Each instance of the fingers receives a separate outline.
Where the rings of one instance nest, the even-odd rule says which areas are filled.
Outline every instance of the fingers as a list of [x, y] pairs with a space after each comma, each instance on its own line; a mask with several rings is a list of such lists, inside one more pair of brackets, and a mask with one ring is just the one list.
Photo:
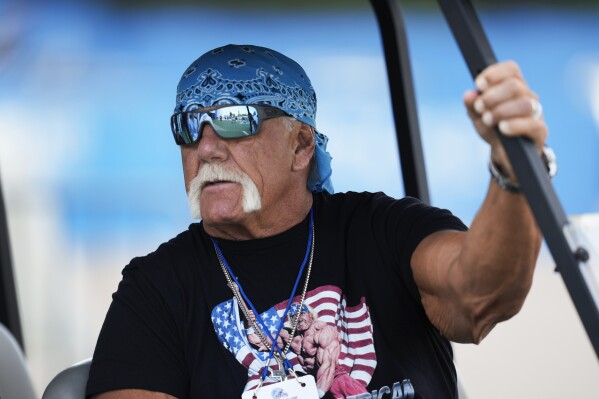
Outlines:
[[522, 97], [518, 97], [498, 103], [492, 110], [487, 110], [485, 105], [480, 115], [483, 121], [487, 126], [492, 126], [498, 123], [499, 121], [518, 117], [531, 117], [537, 121], [542, 117], [540, 104], [537, 99]]
[[537, 148], [542, 148], [547, 138], [547, 130], [543, 121], [537, 118], [525, 117], [527, 118], [513, 118], [501, 121], [498, 125], [499, 130], [506, 136], [521, 137], [526, 137], [534, 141]]
[[481, 92], [486, 90], [490, 86], [492, 86], [512, 76], [524, 80], [518, 64], [511, 60], [491, 65], [481, 72], [475, 79], [475, 84]]
[[477, 112], [474, 108], [474, 103], [480, 94], [475, 90], [468, 90], [464, 95], [464, 103], [466, 107], [468, 114], [474, 125], [484, 139], [490, 143], [494, 139], [493, 135], [493, 131], [491, 127], [485, 125], [482, 120], [482, 115]]
[[476, 110], [481, 113], [487, 108], [491, 109], [504, 102], [512, 99], [525, 97], [532, 98], [537, 98], [536, 94], [533, 93], [522, 79], [511, 76], [497, 82], [493, 85], [486, 88], [476, 100], [474, 104]]
[[471, 118], [471, 119], [480, 118], [481, 115], [475, 111], [474, 107], [474, 103], [478, 97], [479, 95], [477, 91], [473, 90], [467, 90], [464, 95], [463, 101], [466, 106], [468, 113]]
[[542, 114], [542, 108], [537, 96], [528, 86], [517, 64], [511, 61], [491, 65], [474, 80], [479, 92], [474, 94], [471, 90], [464, 94], [464, 101], [469, 114], [481, 136], [492, 145], [496, 144], [491, 133], [493, 126], [498, 126], [501, 133], [506, 135], [526, 137], [532, 140], [539, 148], [543, 146], [547, 136], [547, 129]]

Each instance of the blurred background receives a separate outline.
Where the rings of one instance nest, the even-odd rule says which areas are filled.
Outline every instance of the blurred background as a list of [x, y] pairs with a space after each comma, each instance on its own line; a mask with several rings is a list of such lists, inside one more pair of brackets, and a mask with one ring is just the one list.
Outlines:
[[[229, 43], [262, 45], [283, 52], [304, 66], [318, 94], [318, 129], [329, 136], [336, 191], [383, 191], [394, 196], [403, 196], [382, 46], [374, 15], [367, 0], [289, 1], [248, 0], [192, 1], [64, 1], [0, 0], [0, 173], [6, 207], [28, 363], [39, 394], [58, 371], [91, 355], [105, 314], [123, 268], [132, 257], [147, 254], [190, 224], [179, 155], [169, 128], [178, 80], [189, 64], [206, 50]], [[553, 183], [567, 213], [591, 230], [599, 230], [599, 158], [599, 0], [580, 1], [474, 1], [498, 59], [517, 59], [526, 78], [541, 98], [550, 132], [549, 143], [558, 155], [560, 170]], [[551, 258], [543, 248], [530, 295], [520, 315], [501, 325], [479, 346], [455, 345], [456, 363], [470, 398], [599, 397], [599, 364]], [[441, 12], [433, 1], [404, 1], [404, 7], [432, 204], [450, 209], [469, 224], [486, 191], [488, 150], [470, 125], [462, 104], [462, 93], [473, 84]]]

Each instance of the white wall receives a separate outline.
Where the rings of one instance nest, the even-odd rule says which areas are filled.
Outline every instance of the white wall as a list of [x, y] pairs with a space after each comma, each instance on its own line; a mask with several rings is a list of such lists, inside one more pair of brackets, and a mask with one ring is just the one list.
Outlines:
[[574, 307], [561, 276], [554, 271], [554, 263], [544, 246], [537, 266], [531, 291], [520, 313], [510, 320], [498, 325], [479, 346], [454, 344], [456, 363], [469, 398], [501, 399], [534, 398], [556, 399], [561, 398], [599, 398], [599, 362]]

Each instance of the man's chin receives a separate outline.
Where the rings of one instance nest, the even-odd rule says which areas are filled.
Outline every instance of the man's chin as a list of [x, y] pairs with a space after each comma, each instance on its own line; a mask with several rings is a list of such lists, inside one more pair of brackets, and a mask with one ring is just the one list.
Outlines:
[[198, 207], [191, 207], [192, 215], [195, 218], [200, 218], [206, 223], [229, 224], [237, 222], [242, 222], [248, 215], [256, 212], [261, 209], [261, 204], [259, 200], [248, 203], [248, 201], [236, 196], [225, 196], [215, 195], [209, 192], [203, 192], [199, 199], [196, 203]]
[[213, 207], [207, 206], [201, 209], [201, 218], [206, 225], [213, 226], [222, 226], [227, 225], [242, 224], [248, 213], [244, 212], [241, 207], [230, 208], [221, 206]]

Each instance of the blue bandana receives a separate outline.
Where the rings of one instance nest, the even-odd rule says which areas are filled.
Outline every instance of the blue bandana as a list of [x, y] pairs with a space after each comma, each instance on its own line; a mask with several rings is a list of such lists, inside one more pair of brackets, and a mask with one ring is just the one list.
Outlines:
[[309, 308], [304, 304], [302, 306], [300, 312], [300, 305], [297, 303], [293, 303], [295, 304], [292, 304], [288, 313], [290, 317], [294, 316], [298, 313], [305, 313], [309, 312]]
[[334, 192], [331, 180], [331, 156], [326, 150], [328, 137], [316, 131], [315, 117], [316, 113], [316, 95], [308, 77], [300, 65], [282, 54], [267, 48], [250, 45], [227, 45], [208, 52], [198, 58], [184, 73], [177, 87], [177, 92], [175, 112], [182, 112], [215, 105], [238, 104], [257, 104], [274, 106], [284, 111], [298, 120], [315, 128], [315, 153], [316, 167], [311, 170], [308, 180], [308, 188], [313, 192], [327, 191], [332, 194]]

